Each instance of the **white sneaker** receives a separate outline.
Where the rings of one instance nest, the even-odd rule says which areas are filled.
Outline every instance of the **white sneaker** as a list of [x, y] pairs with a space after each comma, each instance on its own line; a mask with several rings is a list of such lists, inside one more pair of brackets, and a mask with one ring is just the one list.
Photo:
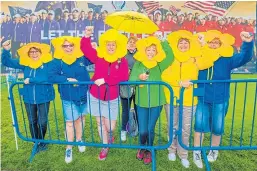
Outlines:
[[[79, 146], [78, 144], [78, 148], [79, 152], [82, 152], [80, 153], [85, 152], [86, 148], [86, 146]], [[79, 141], [77, 142], [81, 142], [83, 141]]]
[[181, 163], [185, 168], [189, 168], [190, 164], [188, 160], [186, 159], [181, 159]]
[[199, 151], [194, 151], [193, 154], [193, 161], [198, 168], [203, 168], [203, 165], [201, 157], [201, 152]]
[[207, 158], [209, 162], [215, 162], [217, 160], [218, 154], [218, 150], [210, 150], [209, 154], [208, 154]]
[[121, 139], [122, 141], [126, 141], [126, 139], [127, 131], [121, 131]]
[[168, 155], [168, 159], [171, 161], [176, 161], [176, 154], [174, 153], [169, 153]]
[[72, 149], [71, 148], [67, 148], [65, 154], [65, 161], [67, 164], [72, 162]]

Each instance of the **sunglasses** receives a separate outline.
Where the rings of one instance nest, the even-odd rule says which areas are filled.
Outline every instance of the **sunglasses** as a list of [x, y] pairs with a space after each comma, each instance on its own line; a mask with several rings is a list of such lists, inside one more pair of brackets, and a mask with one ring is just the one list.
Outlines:
[[72, 44], [68, 45], [62, 45], [63, 48], [66, 48], [70, 47], [70, 48], [75, 46]]

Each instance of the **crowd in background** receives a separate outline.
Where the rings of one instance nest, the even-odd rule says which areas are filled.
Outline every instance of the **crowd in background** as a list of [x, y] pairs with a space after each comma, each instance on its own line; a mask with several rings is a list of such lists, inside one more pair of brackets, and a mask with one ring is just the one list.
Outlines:
[[[70, 12], [67, 8], [60, 13], [50, 10], [49, 11], [43, 10], [22, 16], [18, 14], [11, 16], [7, 14], [1, 17], [1, 35], [8, 39], [12, 39], [12, 49], [13, 57], [18, 57], [16, 51], [24, 44], [32, 42], [37, 42], [50, 44], [49, 31], [56, 31], [61, 30], [63, 31], [62, 35], [82, 36], [86, 26], [94, 26], [94, 35], [92, 38], [94, 42], [98, 42], [99, 32], [104, 32], [110, 28], [109, 26], [104, 23], [104, 19], [108, 14], [108, 10], [97, 11], [93, 11], [93, 9], [83, 10], [84, 9], [73, 8]], [[241, 31], [253, 32], [251, 33], [256, 34], [256, 19], [240, 17], [219, 17], [209, 14], [205, 15], [201, 15], [198, 13], [186, 12], [188, 13], [179, 12], [175, 15], [170, 11], [165, 12], [162, 10], [157, 10], [147, 15], [148, 17], [158, 25], [161, 32], [171, 32], [179, 30], [187, 30], [193, 33], [203, 32], [214, 29], [222, 32], [223, 33], [229, 33], [235, 37], [235, 42], [234, 47], [236, 54], [240, 49], [242, 42], [240, 36]], [[253, 63], [256, 64], [256, 57], [253, 58]], [[76, 31], [71, 34], [70, 35], [69, 30]], [[54, 37], [58, 37], [57, 33]], [[139, 39], [140, 35], [138, 35]]]

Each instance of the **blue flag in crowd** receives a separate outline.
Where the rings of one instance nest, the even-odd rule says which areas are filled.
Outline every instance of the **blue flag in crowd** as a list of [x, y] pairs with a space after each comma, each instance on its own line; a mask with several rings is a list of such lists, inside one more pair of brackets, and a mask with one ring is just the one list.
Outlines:
[[67, 9], [71, 12], [72, 9], [76, 7], [75, 1], [39, 1], [37, 4], [35, 11], [39, 11], [43, 9], [48, 11], [49, 10], [53, 10], [60, 9], [62, 10]]
[[21, 14], [19, 15], [24, 16], [27, 14], [31, 14], [32, 12], [32, 10], [27, 9], [20, 7], [8, 6], [10, 13], [11, 17], [12, 17], [17, 14]]
[[88, 8], [92, 8], [94, 12], [100, 13], [102, 8], [102, 5], [97, 5], [90, 3], [88, 3]]

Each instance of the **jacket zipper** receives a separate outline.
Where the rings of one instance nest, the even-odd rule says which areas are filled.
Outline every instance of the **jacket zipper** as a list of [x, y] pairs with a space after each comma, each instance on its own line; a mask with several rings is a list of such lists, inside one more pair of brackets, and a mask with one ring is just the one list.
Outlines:
[[[36, 105], [36, 101], [35, 88], [35, 84], [34, 86], [34, 102]], [[34, 79], [36, 74], [36, 70], [35, 68], [34, 75]]]
[[[108, 76], [109, 78], [110, 73], [110, 69], [111, 63], [109, 63], [108, 70], [108, 74], [107, 72]], [[106, 100], [107, 88], [107, 84], [106, 86], [104, 98], [104, 102]]]

